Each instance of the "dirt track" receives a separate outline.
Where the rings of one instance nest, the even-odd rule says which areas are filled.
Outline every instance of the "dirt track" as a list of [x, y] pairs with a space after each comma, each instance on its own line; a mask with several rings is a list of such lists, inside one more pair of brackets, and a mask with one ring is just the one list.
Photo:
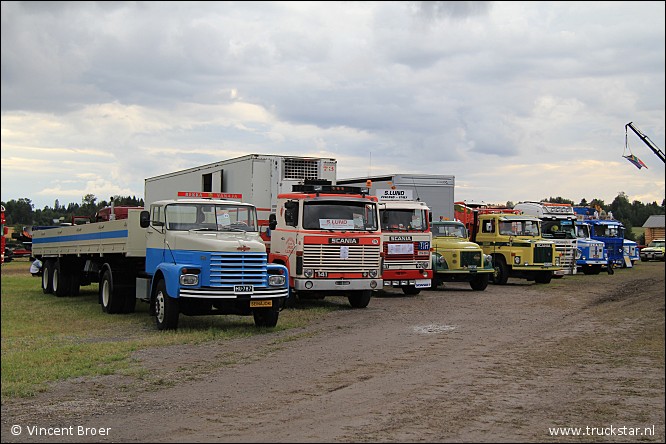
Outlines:
[[[148, 350], [136, 354], [137, 364], [148, 370], [143, 378], [115, 376], [60, 382], [35, 398], [11, 401], [2, 406], [2, 442], [529, 442], [664, 442], [664, 262], [651, 262], [616, 271], [615, 275], [569, 276], [544, 286], [510, 278], [508, 286], [489, 286], [485, 292], [472, 292], [467, 284], [448, 284], [446, 290], [422, 292], [409, 298], [395, 291], [372, 299], [367, 309], [334, 311], [307, 328], [203, 345]], [[71, 428], [74, 436], [28, 436], [29, 426]], [[578, 427], [589, 436], [551, 436], [549, 428]], [[78, 426], [108, 429], [108, 436], [78, 436]], [[655, 436], [626, 436], [634, 429], [654, 426]], [[23, 434], [13, 437], [10, 426], [21, 425]], [[347, 304], [344, 298], [330, 298], [332, 303]]]

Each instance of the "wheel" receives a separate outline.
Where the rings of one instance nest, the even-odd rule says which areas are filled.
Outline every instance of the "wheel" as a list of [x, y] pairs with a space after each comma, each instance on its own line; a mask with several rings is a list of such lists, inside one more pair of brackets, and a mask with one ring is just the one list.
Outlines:
[[535, 277], [535, 282], [541, 284], [548, 284], [550, 283], [553, 276], [553, 273], [549, 271], [542, 271], [544, 272], [539, 272]]
[[476, 291], [483, 291], [487, 288], [489, 281], [489, 275], [487, 274], [483, 274], [475, 277], [470, 281], [470, 285], [473, 290]]
[[123, 302], [122, 298], [117, 294], [114, 289], [113, 276], [111, 270], [106, 269], [103, 274], [99, 286], [99, 297], [102, 308], [103, 311], [109, 314], [116, 314], [122, 312]]
[[80, 293], [80, 288], [81, 282], [80, 275], [78, 272], [74, 272], [76, 273], [71, 274], [69, 280], [70, 286], [70, 290], [69, 292], [71, 296], [78, 296]]
[[418, 295], [420, 293], [420, 289], [419, 289], [414, 286], [402, 286], [401, 288], [404, 294], [410, 296], [414, 295]]
[[154, 308], [157, 330], [176, 330], [178, 325], [179, 313], [179, 304], [177, 299], [171, 298], [168, 294], [164, 280], [160, 280], [157, 284], [154, 301]]
[[253, 312], [254, 321], [256, 327], [275, 327], [277, 323], [279, 315], [279, 308], [273, 307], [269, 308], [254, 309]]
[[70, 276], [65, 272], [62, 271], [63, 267], [59, 259], [55, 264], [53, 271], [52, 282], [53, 293], [58, 297], [68, 296], [70, 294], [71, 286], [70, 288], [71, 283]]
[[53, 289], [52, 282], [54, 266], [54, 261], [50, 260], [46, 260], [43, 262], [42, 277], [42, 289], [44, 294], [53, 294]]
[[602, 268], [601, 265], [592, 265], [590, 266], [585, 266], [583, 269], [583, 273], [586, 275], [596, 275], [600, 274]]
[[433, 290], [437, 290], [437, 288], [441, 286], [444, 282], [442, 278], [437, 275], [437, 273], [435, 273], [433, 277], [430, 289]]
[[509, 270], [507, 264], [502, 256], [494, 256], [493, 258], [494, 274], [493, 272], [492, 282], [495, 284], [503, 285], [507, 283], [509, 275]]
[[354, 308], [365, 308], [369, 303], [372, 296], [372, 290], [362, 290], [360, 291], [353, 291], [348, 294], [348, 298], [350, 305]]

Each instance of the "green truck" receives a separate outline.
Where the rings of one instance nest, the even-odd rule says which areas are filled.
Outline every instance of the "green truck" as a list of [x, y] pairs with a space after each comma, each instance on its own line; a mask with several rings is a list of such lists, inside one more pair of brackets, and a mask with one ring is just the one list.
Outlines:
[[485, 290], [494, 271], [490, 256], [485, 254], [479, 245], [469, 240], [469, 232], [462, 222], [446, 220], [432, 222], [432, 266], [434, 274], [432, 288], [435, 289], [445, 282], [469, 282], [472, 289], [476, 291], [481, 291]]
[[477, 214], [472, 240], [480, 245], [484, 253], [491, 256], [494, 270], [491, 282], [495, 284], [506, 284], [509, 278], [517, 278], [544, 284], [550, 283], [554, 272], [562, 272], [561, 258], [553, 241], [544, 239], [541, 235], [541, 221], [538, 217], [505, 213], [494, 213], [492, 214]]

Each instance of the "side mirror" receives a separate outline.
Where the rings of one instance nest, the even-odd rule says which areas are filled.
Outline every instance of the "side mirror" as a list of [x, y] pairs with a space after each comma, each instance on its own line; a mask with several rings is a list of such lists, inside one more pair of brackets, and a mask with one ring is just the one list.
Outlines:
[[150, 215], [149, 211], [145, 210], [140, 212], [140, 226], [143, 228], [147, 228], [150, 224]]
[[269, 214], [269, 227], [272, 231], [273, 230], [275, 229], [277, 225], [277, 221], [276, 216], [274, 213], [270, 213], [272, 214]]

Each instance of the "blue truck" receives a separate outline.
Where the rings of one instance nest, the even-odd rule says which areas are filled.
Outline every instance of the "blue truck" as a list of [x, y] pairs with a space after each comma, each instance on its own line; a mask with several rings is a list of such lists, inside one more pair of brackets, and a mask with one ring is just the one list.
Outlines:
[[574, 207], [574, 210], [578, 216], [578, 219], [583, 221], [590, 226], [590, 235], [592, 239], [598, 240], [604, 242], [606, 249], [608, 260], [612, 265], [622, 267], [624, 263], [624, 239], [625, 229], [620, 221], [613, 219], [611, 215], [602, 210], [588, 207]]
[[282, 265], [268, 264], [266, 247], [259, 234], [255, 206], [237, 201], [212, 199], [176, 199], [153, 202], [148, 210], [111, 211], [107, 220], [77, 225], [33, 229], [32, 254], [42, 262], [42, 293], [60, 296], [78, 295], [81, 286], [99, 282], [99, 302], [103, 311], [110, 314], [134, 312], [136, 300], [148, 302], [158, 330], [176, 330], [180, 315], [228, 315], [253, 316], [257, 327], [274, 327], [289, 295], [288, 270]]
[[592, 239], [591, 234], [591, 226], [585, 221], [577, 220], [575, 224], [577, 241], [576, 264], [579, 270], [588, 275], [599, 274], [603, 268], [607, 266], [608, 262], [608, 257], [605, 243], [599, 240]]

